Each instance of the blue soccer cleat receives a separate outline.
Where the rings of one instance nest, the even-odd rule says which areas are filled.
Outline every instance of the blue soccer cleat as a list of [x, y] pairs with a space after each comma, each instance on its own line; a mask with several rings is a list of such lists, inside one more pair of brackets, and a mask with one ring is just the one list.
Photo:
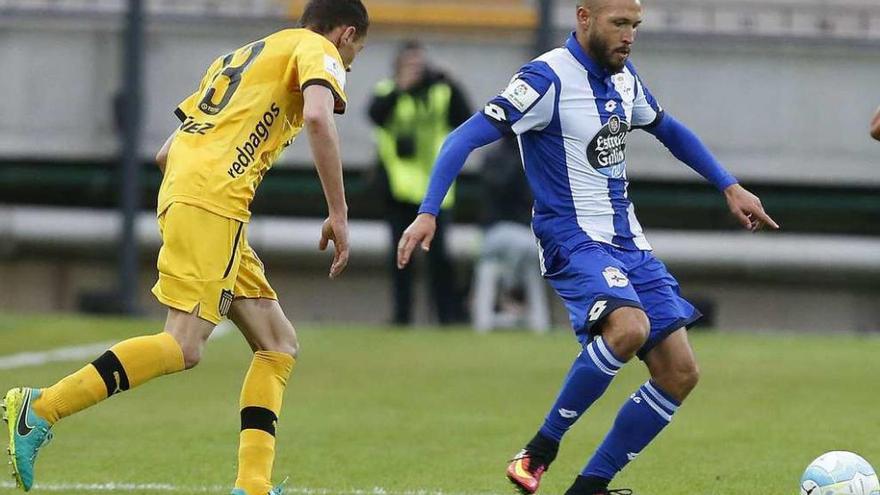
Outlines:
[[27, 492], [32, 488], [34, 481], [34, 464], [40, 448], [49, 443], [53, 436], [50, 423], [35, 413], [32, 407], [33, 402], [39, 398], [41, 394], [40, 389], [26, 388], [14, 388], [7, 392], [2, 404], [3, 412], [3, 420], [8, 424], [9, 442], [7, 452], [10, 458], [9, 463], [12, 467], [12, 473], [17, 485], [21, 487]]
[[[284, 490], [284, 486], [287, 482], [289, 478], [285, 478], [285, 480], [277, 486], [272, 489], [267, 495], [283, 495]], [[231, 495], [246, 495], [246, 492], [242, 489], [236, 488], [232, 490]]]
[[274, 489], [270, 491], [268, 495], [283, 495], [284, 490], [284, 486], [287, 482], [289, 478], [285, 478], [285, 480], [277, 486], [273, 488]]

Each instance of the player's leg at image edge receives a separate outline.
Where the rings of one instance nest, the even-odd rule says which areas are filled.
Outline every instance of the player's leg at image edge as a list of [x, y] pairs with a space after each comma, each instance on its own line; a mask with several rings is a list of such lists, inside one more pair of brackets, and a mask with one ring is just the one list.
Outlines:
[[15, 388], [8, 391], [3, 401], [4, 418], [8, 426], [8, 452], [13, 476], [18, 486], [29, 492], [34, 484], [36, 459], [40, 448], [46, 445], [52, 438], [51, 428], [61, 419], [83, 410], [115, 394], [128, 390], [157, 377], [181, 371], [185, 368], [184, 356], [181, 347], [171, 334], [163, 332], [155, 335], [132, 338], [115, 345], [94, 361], [50, 387], [44, 389], [28, 388]]

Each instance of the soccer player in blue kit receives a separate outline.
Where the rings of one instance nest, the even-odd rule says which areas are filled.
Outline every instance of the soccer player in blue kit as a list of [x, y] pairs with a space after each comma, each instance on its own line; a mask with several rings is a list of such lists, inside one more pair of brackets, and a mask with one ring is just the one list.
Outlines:
[[731, 212], [747, 230], [779, 227], [764, 211], [759, 199], [738, 184], [693, 132], [662, 110], [628, 59], [642, 18], [641, 0], [580, 0], [576, 10], [576, 30], [564, 45], [524, 65], [501, 94], [449, 135], [438, 157], [419, 215], [405, 232], [398, 247], [398, 266], [407, 266], [417, 245], [428, 251], [436, 226], [435, 219], [444, 196], [471, 152], [512, 132], [518, 138], [525, 173], [535, 198], [532, 227], [537, 239], [542, 272], [569, 310], [572, 327], [582, 347], [540, 429], [508, 466], [507, 477], [525, 495], [537, 492], [543, 474], [554, 460], [563, 435], [605, 391], [621, 367], [636, 355], [645, 362], [651, 376], [622, 406], [612, 428], [565, 495], [626, 494], [630, 490], [609, 490], [608, 483], [662, 431], [698, 381], [699, 370], [685, 331], [701, 314], [679, 294], [678, 283], [651, 251], [627, 194], [626, 138], [629, 131], [640, 128], [652, 134], [678, 158], [722, 191]]

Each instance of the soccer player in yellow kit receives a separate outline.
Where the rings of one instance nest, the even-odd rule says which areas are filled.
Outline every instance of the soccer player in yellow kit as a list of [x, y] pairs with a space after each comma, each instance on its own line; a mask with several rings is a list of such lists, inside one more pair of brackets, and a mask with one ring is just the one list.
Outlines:
[[163, 243], [158, 260], [159, 279], [152, 292], [169, 310], [163, 333], [119, 342], [90, 364], [48, 388], [18, 388], [8, 391], [3, 403], [9, 427], [10, 456], [16, 481], [28, 492], [34, 484], [34, 462], [39, 449], [51, 438], [51, 427], [61, 419], [151, 379], [191, 368], [199, 362], [205, 342], [222, 317], [227, 316], [238, 326], [255, 353], [241, 391], [240, 402], [241, 424], [238, 471], [232, 495], [281, 495], [282, 487], [271, 488], [276, 426], [286, 383], [296, 360], [298, 345], [294, 328], [284, 314], [264, 273], [263, 265], [247, 241], [249, 207], [261, 179], [285, 148], [305, 126], [330, 213], [322, 228], [320, 246], [323, 251], [333, 241], [335, 251], [329, 277], [336, 277], [345, 269], [349, 257], [347, 214], [338, 138], [332, 114], [345, 112], [345, 74], [364, 44], [369, 20], [361, 0], [310, 0], [301, 18], [303, 28], [284, 30], [247, 45], [213, 62], [196, 93], [185, 99], [175, 112], [182, 122], [158, 153], [157, 162], [164, 174], [158, 200], [158, 221]]

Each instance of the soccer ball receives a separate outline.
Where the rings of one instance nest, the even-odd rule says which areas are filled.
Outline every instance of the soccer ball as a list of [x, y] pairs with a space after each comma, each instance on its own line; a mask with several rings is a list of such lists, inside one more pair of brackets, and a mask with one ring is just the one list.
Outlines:
[[817, 458], [807, 467], [801, 479], [800, 495], [880, 495], [880, 482], [875, 471], [867, 461], [858, 455], [850, 452], [842, 451], [833, 451], [824, 454]]

